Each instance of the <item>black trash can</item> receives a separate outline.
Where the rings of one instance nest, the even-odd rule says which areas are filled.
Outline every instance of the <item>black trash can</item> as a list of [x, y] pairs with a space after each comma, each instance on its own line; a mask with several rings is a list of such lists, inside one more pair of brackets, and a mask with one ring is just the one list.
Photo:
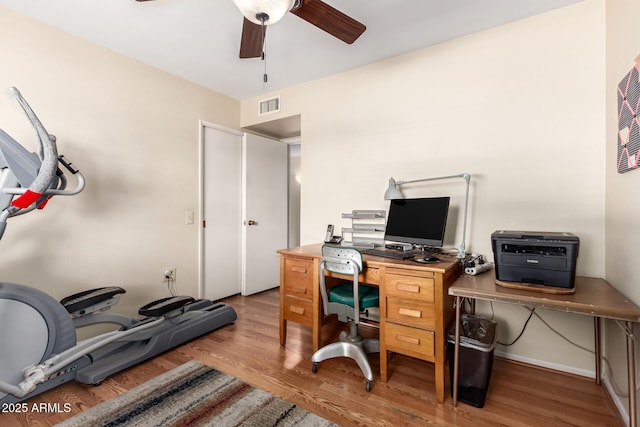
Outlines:
[[[461, 314], [458, 374], [458, 400], [480, 408], [484, 406], [490, 380], [493, 362], [493, 355], [497, 337], [496, 332], [497, 322], [487, 319], [465, 314]], [[455, 343], [455, 318], [449, 325], [447, 331], [447, 349], [450, 375], [451, 391], [453, 395], [453, 374]]]

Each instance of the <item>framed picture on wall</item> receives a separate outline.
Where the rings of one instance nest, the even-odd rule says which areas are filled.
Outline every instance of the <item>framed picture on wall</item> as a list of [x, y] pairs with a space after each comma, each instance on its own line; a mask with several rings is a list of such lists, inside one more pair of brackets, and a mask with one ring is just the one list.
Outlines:
[[639, 167], [640, 148], [640, 54], [635, 59], [635, 65], [622, 80], [617, 87], [618, 100], [618, 125], [617, 148], [617, 168], [619, 173], [623, 173]]

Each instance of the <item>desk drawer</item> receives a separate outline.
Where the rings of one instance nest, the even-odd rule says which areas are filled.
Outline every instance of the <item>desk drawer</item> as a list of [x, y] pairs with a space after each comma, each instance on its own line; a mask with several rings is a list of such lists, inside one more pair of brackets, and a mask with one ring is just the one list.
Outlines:
[[312, 324], [313, 302], [292, 298], [284, 298], [283, 303], [283, 316], [285, 320], [289, 320], [298, 323], [310, 326]]
[[312, 299], [314, 278], [313, 275], [314, 267], [313, 260], [306, 260], [291, 258], [284, 258], [284, 291], [285, 295], [293, 295], [301, 298]]
[[436, 310], [434, 304], [421, 301], [406, 299], [391, 297], [386, 298], [387, 311], [386, 316], [387, 321], [394, 322], [418, 328], [434, 329], [436, 325]]
[[385, 280], [384, 291], [387, 296], [395, 296], [403, 298], [407, 298], [416, 299], [427, 302], [435, 302], [435, 283], [433, 278], [420, 277], [394, 274], [387, 274]]
[[385, 323], [385, 339], [387, 350], [396, 352], [421, 359], [433, 362], [435, 359], [435, 345], [434, 332], [417, 329], [390, 323]]

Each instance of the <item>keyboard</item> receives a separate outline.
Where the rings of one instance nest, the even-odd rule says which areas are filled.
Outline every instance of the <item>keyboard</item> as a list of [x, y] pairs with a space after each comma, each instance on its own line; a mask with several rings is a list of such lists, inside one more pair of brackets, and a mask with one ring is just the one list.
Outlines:
[[413, 251], [403, 251], [391, 249], [379, 248], [366, 248], [360, 250], [363, 254], [382, 257], [402, 260], [412, 258], [416, 256], [416, 253]]

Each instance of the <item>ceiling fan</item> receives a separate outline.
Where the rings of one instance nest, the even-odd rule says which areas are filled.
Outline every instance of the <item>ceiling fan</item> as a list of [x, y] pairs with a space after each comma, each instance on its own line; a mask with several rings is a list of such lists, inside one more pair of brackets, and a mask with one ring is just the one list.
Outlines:
[[[366, 29], [365, 25], [352, 18], [320, 0], [232, 0], [244, 15], [239, 58], [254, 58], [263, 56], [264, 41], [266, 33], [266, 26], [276, 23], [288, 12], [292, 13], [348, 44], [352, 44]], [[140, 2], [149, 0], [135, 0]]]

